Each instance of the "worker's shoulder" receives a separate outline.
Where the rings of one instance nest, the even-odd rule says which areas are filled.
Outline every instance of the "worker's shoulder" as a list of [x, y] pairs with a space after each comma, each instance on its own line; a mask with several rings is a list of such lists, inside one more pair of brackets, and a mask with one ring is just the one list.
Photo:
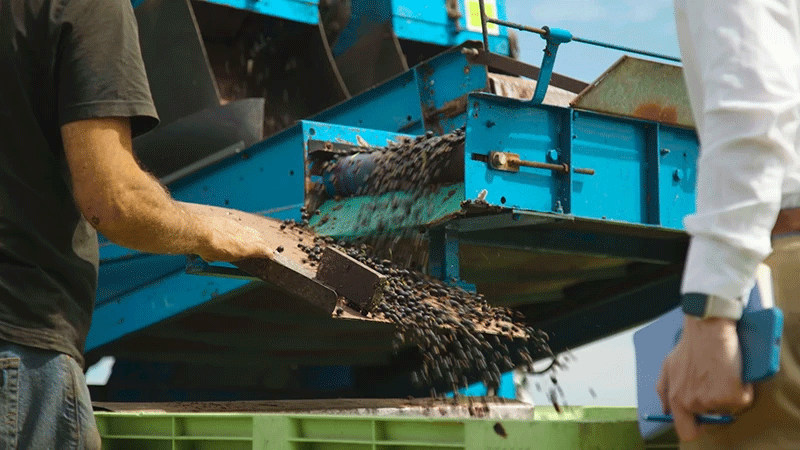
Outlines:
[[[129, 0], [0, 0], [0, 10], [6, 9], [9, 13], [8, 17], [12, 19], [17, 29], [24, 27], [23, 33], [18, 34], [18, 37], [24, 37], [28, 39], [34, 39], [43, 31], [41, 27], [48, 23], [56, 26], [66, 23], [75, 23], [82, 20], [95, 18], [100, 14], [124, 14], [125, 5], [130, 5]], [[106, 17], [114, 17], [110, 15]]]
[[92, 25], [99, 25], [103, 22], [108, 23], [114, 20], [135, 20], [132, 11], [130, 0], [23, 0], [41, 3], [44, 9], [48, 11], [50, 19], [55, 22], [73, 23], [80, 22], [88, 23], [93, 22]]

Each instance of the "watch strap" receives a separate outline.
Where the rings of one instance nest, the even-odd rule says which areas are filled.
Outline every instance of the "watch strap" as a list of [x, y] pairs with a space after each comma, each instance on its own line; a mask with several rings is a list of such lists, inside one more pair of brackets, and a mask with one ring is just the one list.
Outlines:
[[686, 314], [703, 319], [710, 318], [722, 318], [736, 320], [740, 319], [743, 312], [744, 306], [741, 301], [729, 299], [711, 295], [696, 293], [687, 293], [682, 295], [681, 302], [682, 311]]

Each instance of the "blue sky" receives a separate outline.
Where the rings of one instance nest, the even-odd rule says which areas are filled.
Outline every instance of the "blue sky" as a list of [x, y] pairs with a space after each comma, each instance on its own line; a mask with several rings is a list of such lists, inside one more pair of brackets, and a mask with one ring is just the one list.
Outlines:
[[[546, 26], [566, 29], [576, 36], [676, 56], [680, 56], [673, 17], [673, 0], [506, 0], [508, 20], [537, 27]], [[620, 57], [623, 53], [574, 42], [560, 45], [555, 65], [556, 72], [589, 82], [596, 78]], [[520, 59], [537, 66], [540, 64], [544, 41], [537, 35], [520, 32]]]

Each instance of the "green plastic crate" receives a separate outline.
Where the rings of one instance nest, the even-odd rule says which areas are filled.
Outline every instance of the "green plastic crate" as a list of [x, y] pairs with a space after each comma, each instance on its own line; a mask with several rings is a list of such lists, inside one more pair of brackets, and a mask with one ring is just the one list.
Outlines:
[[640, 438], [636, 422], [636, 411], [632, 408], [571, 408], [560, 414], [547, 407], [536, 407], [535, 420], [473, 419], [430, 417], [383, 417], [305, 414], [212, 413], [163, 413], [153, 412], [119, 413], [97, 412], [96, 416], [105, 449], [112, 450], [343, 450], [503, 450], [546, 449], [550, 450], [661, 449], [678, 448], [670, 439], [647, 446]]

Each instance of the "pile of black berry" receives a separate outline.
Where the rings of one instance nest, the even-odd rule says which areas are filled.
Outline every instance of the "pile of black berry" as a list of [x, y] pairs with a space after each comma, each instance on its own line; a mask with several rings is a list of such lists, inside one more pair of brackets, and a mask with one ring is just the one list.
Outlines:
[[[433, 215], [435, 205], [423, 199], [441, 186], [463, 182], [465, 130], [462, 128], [441, 136], [429, 132], [414, 139], [393, 143], [383, 148], [340, 152], [322, 165], [322, 172], [342, 195], [368, 196], [373, 198], [362, 200], [356, 221], [365, 231], [356, 243], [338, 243], [349, 255], [388, 277], [383, 299], [374, 310], [362, 312], [395, 323], [398, 329], [395, 346], [415, 345], [422, 356], [422, 364], [412, 373], [412, 381], [419, 386], [438, 386], [455, 391], [473, 381], [482, 381], [492, 390], [499, 386], [501, 373], [519, 366], [533, 367], [532, 353], [554, 357], [548, 346], [546, 334], [528, 327], [520, 313], [509, 309], [489, 305], [483, 296], [434, 279], [410, 267], [421, 268], [418, 263], [397, 264], [407, 258], [398, 256], [395, 245], [403, 240], [412, 242], [411, 254], [420, 254], [423, 249], [418, 227]], [[312, 245], [301, 246], [311, 262], [317, 262], [325, 245], [334, 245], [331, 239], [317, 238]], [[314, 212], [303, 210], [303, 225], [307, 224]], [[362, 182], [354, 189], [350, 185], [354, 180]], [[445, 200], [453, 196], [457, 190], [451, 189]], [[389, 253], [391, 261], [379, 257]], [[348, 176], [346, 181], [336, 178]]]
[[499, 386], [501, 374], [518, 366], [531, 367], [534, 361], [530, 353], [551, 355], [546, 334], [527, 326], [520, 312], [488, 304], [482, 295], [469, 292], [459, 287], [447, 284], [416, 271], [398, 266], [387, 260], [371, 256], [367, 245], [349, 246], [343, 242], [335, 243], [332, 238], [316, 237], [310, 245], [298, 244], [312, 263], [318, 262], [324, 248], [329, 245], [335, 245], [352, 257], [389, 278], [381, 301], [373, 311], [362, 311], [362, 313], [393, 322], [398, 328], [395, 341], [395, 349], [408, 345], [416, 346], [422, 355], [422, 365], [412, 373], [412, 381], [419, 387], [436, 385], [445, 386], [454, 391], [476, 380], [482, 381], [492, 390]]

